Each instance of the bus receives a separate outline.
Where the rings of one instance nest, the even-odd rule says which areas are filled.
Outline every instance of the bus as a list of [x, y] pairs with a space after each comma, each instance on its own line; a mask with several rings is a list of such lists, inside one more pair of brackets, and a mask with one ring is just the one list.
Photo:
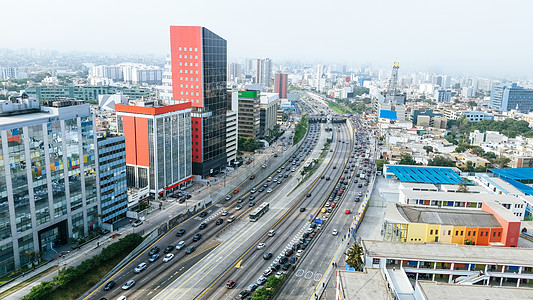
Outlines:
[[251, 222], [254, 222], [264, 215], [269, 209], [269, 203], [265, 202], [262, 203], [262, 204], [251, 212], [249, 216]]

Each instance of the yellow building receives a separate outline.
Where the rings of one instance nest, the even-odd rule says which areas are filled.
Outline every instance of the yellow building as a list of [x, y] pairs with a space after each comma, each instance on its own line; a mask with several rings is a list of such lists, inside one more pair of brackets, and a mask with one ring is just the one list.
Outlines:
[[389, 241], [398, 241], [414, 243], [443, 243], [447, 244], [452, 243], [459, 244], [472, 243], [478, 245], [500, 245], [501, 241], [496, 239], [490, 238], [489, 236], [499, 237], [503, 229], [497, 219], [493, 214], [483, 211], [467, 209], [460, 209], [438, 208], [423, 206], [408, 205], [396, 203], [387, 206], [383, 231], [384, 240]]

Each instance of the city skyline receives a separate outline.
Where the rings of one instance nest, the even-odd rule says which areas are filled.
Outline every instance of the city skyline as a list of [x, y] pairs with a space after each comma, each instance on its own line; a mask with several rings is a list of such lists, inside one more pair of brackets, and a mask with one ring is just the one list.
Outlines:
[[[171, 25], [206, 25], [227, 38], [229, 59], [241, 57], [269, 57], [276, 61], [294, 61], [316, 63], [362, 64], [380, 68], [389, 66], [392, 61], [400, 60], [406, 71], [413, 70], [520, 78], [533, 78], [533, 72], [523, 62], [533, 59], [529, 43], [520, 35], [533, 27], [525, 15], [532, 4], [512, 0], [508, 7], [521, 7], [511, 15], [502, 14], [500, 2], [488, 1], [429, 3], [418, 1], [355, 3], [345, 1], [333, 6], [324, 6], [319, 1], [289, 2], [273, 1], [266, 7], [258, 7], [246, 1], [221, 2], [211, 1], [207, 4], [159, 2], [148, 6], [139, 1], [105, 3], [101, 1], [90, 7], [77, 7], [59, 0], [49, 4], [29, 0], [22, 4], [10, 2], [4, 5], [5, 11], [25, 11], [23, 22], [17, 13], [4, 15], [4, 22], [17, 25], [2, 33], [4, 44], [14, 48], [47, 48], [63, 51], [77, 51], [166, 54], [170, 49], [168, 34]], [[34, 31], [35, 22], [27, 20], [38, 20], [41, 31]]]

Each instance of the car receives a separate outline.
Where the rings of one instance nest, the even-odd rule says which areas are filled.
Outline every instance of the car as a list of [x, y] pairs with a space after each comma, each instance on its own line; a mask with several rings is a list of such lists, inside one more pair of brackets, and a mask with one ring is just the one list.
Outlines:
[[354, 183], [358, 183], [358, 179], [354, 179]]
[[257, 283], [258, 285], [262, 285], [266, 283], [269, 280], [266, 277], [262, 276], [259, 279], [258, 277]]
[[275, 275], [276, 278], [280, 278], [284, 273], [283, 271], [278, 271]]
[[355, 202], [359, 202], [360, 201], [360, 197], [356, 197], [355, 200]]
[[184, 235], [186, 233], [185, 229], [179, 229], [178, 231], [177, 229], [176, 236], [176, 237], [180, 237]]
[[296, 256], [299, 257], [303, 255], [304, 250], [302, 249], [301, 249], [297, 251]]
[[275, 152], [274, 157], [278, 157], [278, 154], [276, 153]]
[[272, 177], [268, 177], [267, 181], [270, 182], [272, 181]]
[[301, 207], [300, 210], [300, 212], [305, 212], [306, 208], [305, 207]]
[[321, 179], [325, 179], [325, 175], [323, 175], [322, 174]]
[[205, 218], [206, 217], [208, 213], [205, 211], [204, 211], [200, 213], [199, 216], [201, 218]]
[[308, 192], [307, 197], [311, 197], [312, 195], [313, 194], [309, 193]]
[[333, 208], [337, 205], [335, 203], [331, 203], [330, 207]]
[[327, 178], [326, 176], [326, 181], [329, 181], [330, 179], [329, 175]]
[[128, 290], [135, 284], [135, 280], [131, 279], [132, 280], [127, 281], [122, 287], [123, 290]]
[[237, 189], [236, 187], [233, 191], [234, 194], [237, 194], [239, 191], [238, 187]]
[[289, 269], [291, 266], [291, 264], [287, 262], [288, 263], [286, 263], [282, 266], [282, 270], [286, 270], [285, 271]]
[[187, 254], [190, 254], [194, 252], [195, 251], [195, 247], [193, 246], [188, 248], [187, 249], [185, 253]]
[[288, 261], [288, 257], [286, 256], [281, 256], [279, 260], [279, 263], [283, 264], [287, 262]]
[[266, 252], [265, 254], [264, 252], [263, 258], [266, 260], [268, 260], [272, 258], [273, 254], [270, 252]]
[[270, 269], [274, 272], [278, 270], [280, 270], [278, 269], [282, 266], [278, 265], [280, 264], [275, 263], [271, 264]]
[[241, 197], [237, 202], [237, 203], [241, 203], [244, 202], [245, 198], [246, 197]]
[[174, 248], [174, 246], [172, 245], [170, 245], [166, 247], [164, 251], [164, 253], [170, 253]]
[[253, 292], [254, 291], [258, 288], [258, 285], [254, 283], [255, 284], [251, 284], [248, 286], [249, 290]]
[[250, 202], [251, 201], [255, 199], [255, 195], [250, 195], [249, 198]]
[[252, 193], [252, 194], [257, 192], [257, 189], [256, 188], [252, 188], [250, 192]]
[[242, 204], [238, 204], [235, 208], [237, 210], [238, 210], [242, 209], [243, 205]]
[[234, 280], [229, 280], [226, 284], [226, 288], [231, 289], [234, 287], [235, 287], [236, 283]]
[[227, 201], [232, 199], [232, 195], [230, 194], [226, 196], [225, 199]]
[[264, 188], [265, 186], [265, 188], [269, 186], [269, 184], [265, 182], [263, 185]]
[[281, 167], [280, 169], [277, 170], [278, 173], [281, 173], [282, 171]]
[[268, 236], [273, 237], [276, 233], [276, 231], [275, 230], [271, 230], [268, 232]]
[[350, 209], [346, 209], [345, 212], [345, 214], [350, 214], [351, 213]]
[[204, 222], [200, 224], [199, 229], [200, 230], [205, 229], [207, 227], [207, 223]]
[[145, 270], [146, 268], [147, 270], [147, 264], [143, 262], [144, 263], [140, 263], [136, 268], [135, 266], [134, 273], [139, 273]]
[[336, 166], [333, 166], [333, 169], [336, 169]]
[[269, 268], [267, 269], [263, 272], [263, 276], [267, 277], [271, 275], [272, 273], [272, 269]]
[[201, 234], [196, 234], [193, 238], [193, 242], [197, 242], [197, 241], [201, 240], [202, 236]]
[[218, 218], [216, 222], [215, 221], [215, 225], [219, 225], [223, 223], [224, 219], [223, 221], [223, 218]]
[[300, 244], [298, 243], [294, 243], [291, 248], [291, 249], [295, 251], [299, 249], [300, 248]]
[[364, 184], [365, 186], [369, 186], [367, 185], [369, 184], [367, 180]]
[[271, 193], [272, 191], [272, 189], [270, 188], [269, 189], [268, 188], [266, 192], [268, 193]]
[[283, 182], [281, 179], [277, 181], [277, 184], [282, 184]]
[[284, 178], [288, 178], [288, 174], [284, 174], [283, 178], [284, 176]]
[[294, 264], [296, 261], [296, 257], [292, 257], [289, 259], [289, 263], [291, 264]]
[[136, 220], [132, 223], [133, 228], [134, 227], [137, 227], [141, 225], [142, 223], [143, 225], [143, 221], [138, 219]]
[[151, 256], [159, 252], [160, 250], [160, 248], [156, 246], [152, 248], [151, 248], [149, 252], [149, 256]]
[[181, 240], [183, 241], [181, 241], [177, 244], [175, 248], [177, 249], [175, 250], [181, 250], [185, 245], [185, 241]]
[[360, 182], [358, 185], [358, 188], [362, 188], [362, 184]]
[[169, 253], [164, 257], [163, 262], [168, 262], [174, 258], [174, 254], [173, 253]]
[[263, 186], [262, 188], [261, 186], [258, 190], [258, 192], [263, 192], [264, 190]]
[[274, 178], [273, 181], [274, 182], [278, 182], [278, 178]]
[[106, 283], [104, 287], [104, 291], [108, 291], [116, 285], [116, 282], [112, 280], [110, 280], [110, 281]]
[[332, 235], [336, 235], [334, 236], [338, 235], [338, 231], [336, 228], [334, 230], [333, 228]]
[[252, 175], [248, 178], [251, 180], [255, 179], [255, 175]]
[[223, 216], [224, 216], [228, 215], [228, 211], [227, 210], [223, 210], [221, 214]]
[[262, 168], [266, 168], [267, 166], [268, 165], [264, 164], [263, 163]]
[[358, 195], [360, 198], [362, 196], [362, 192], [359, 192]]
[[235, 220], [235, 216], [233, 215], [231, 216], [227, 219], [228, 224], [229, 223], [230, 223], [234, 221]]
[[154, 262], [160, 257], [159, 254], [155, 254], [153, 255], [149, 258], [149, 262]]
[[253, 201], [249, 203], [250, 208], [251, 207], [255, 205], [255, 201], [254, 203]]
[[265, 244], [266, 243], [260, 243], [257, 245], [257, 249], [261, 249], [264, 248]]
[[284, 254], [286, 256], [291, 256], [293, 254], [293, 250], [291, 249], [289, 249], [285, 251]]

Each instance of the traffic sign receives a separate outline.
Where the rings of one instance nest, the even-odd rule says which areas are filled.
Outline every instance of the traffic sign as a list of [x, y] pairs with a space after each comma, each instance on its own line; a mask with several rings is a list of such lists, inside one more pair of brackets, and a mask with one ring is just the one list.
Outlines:
[[316, 218], [315, 217], [314, 222], [318, 224], [322, 224], [323, 222], [323, 220], [321, 219]]

